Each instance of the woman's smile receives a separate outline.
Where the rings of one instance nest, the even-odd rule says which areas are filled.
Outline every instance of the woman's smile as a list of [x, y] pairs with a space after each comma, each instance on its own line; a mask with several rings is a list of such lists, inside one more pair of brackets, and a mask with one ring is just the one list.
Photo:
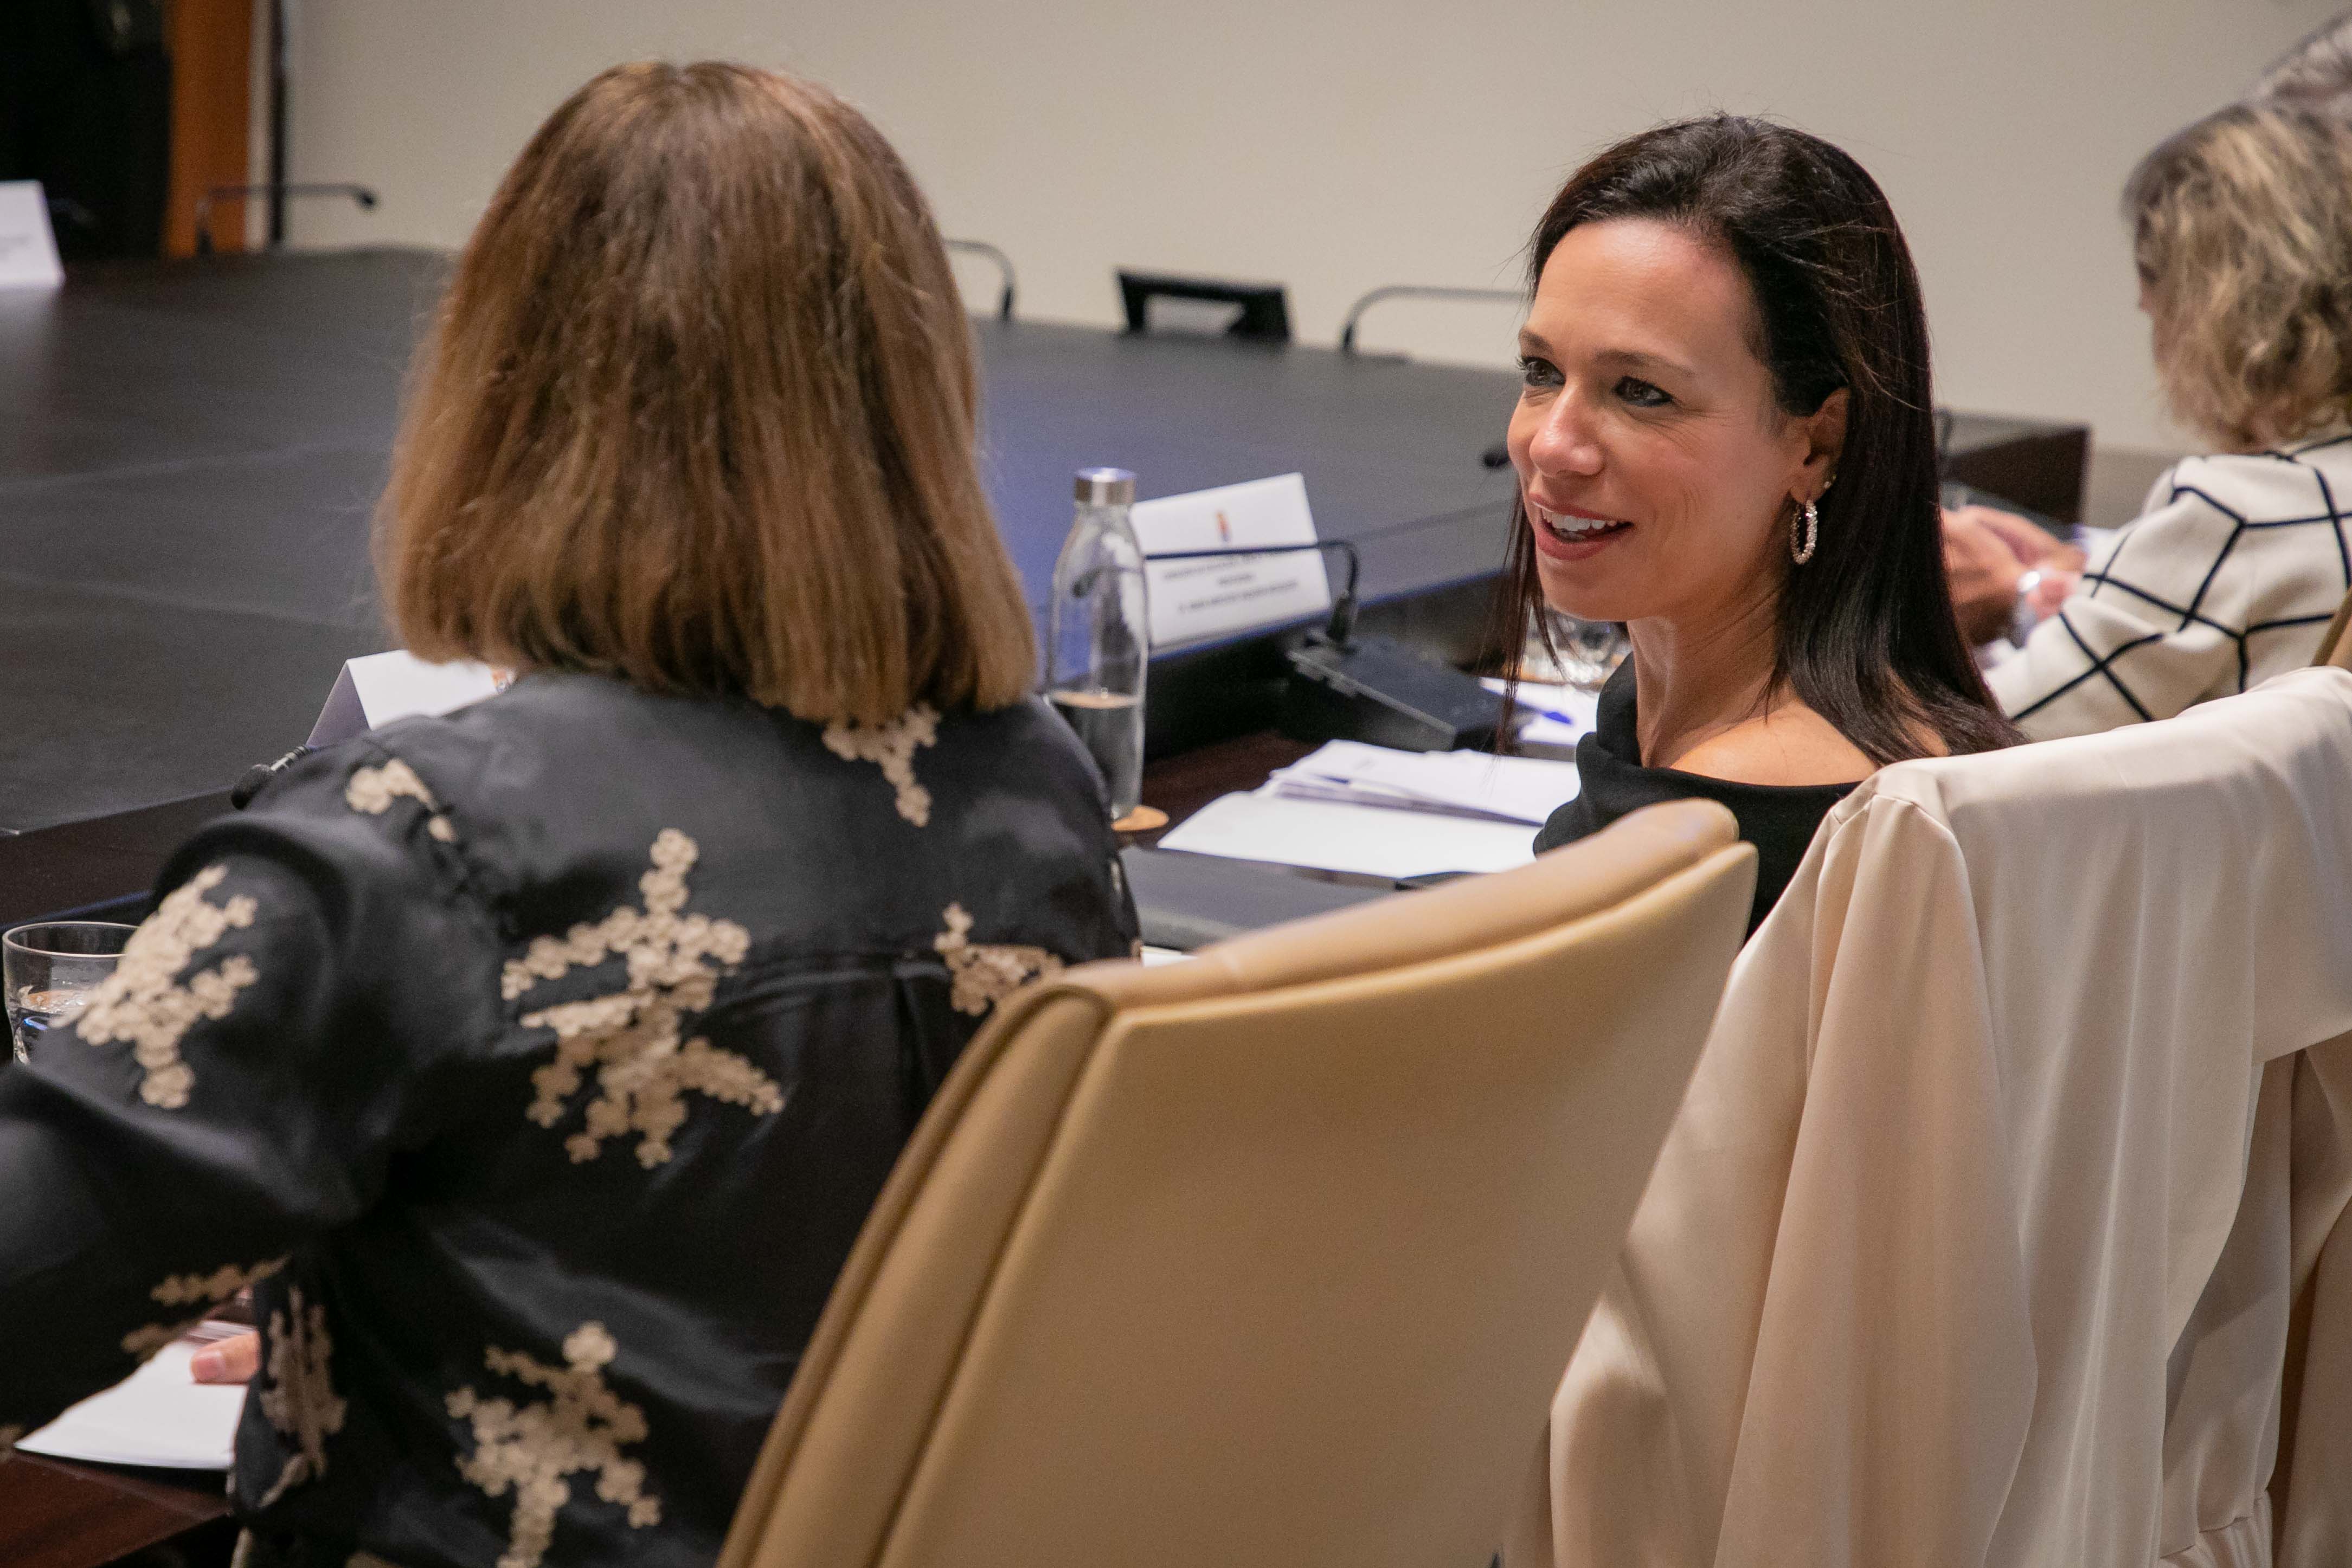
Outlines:
[[1539, 552], [1558, 562], [1577, 562], [1589, 559], [1634, 530], [1631, 521], [1612, 518], [1570, 506], [1545, 503], [1530, 496], [1527, 502], [1529, 514], [1536, 520], [1535, 541]]

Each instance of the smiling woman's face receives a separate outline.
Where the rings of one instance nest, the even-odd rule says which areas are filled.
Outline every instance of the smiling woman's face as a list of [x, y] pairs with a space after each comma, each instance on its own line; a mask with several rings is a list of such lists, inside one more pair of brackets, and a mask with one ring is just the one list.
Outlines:
[[1554, 608], [1588, 620], [1633, 621], [1659, 618], [1697, 628], [1771, 604], [1789, 562], [1791, 498], [1817, 498], [1833, 462], [1845, 400], [1841, 393], [1810, 418], [1789, 417], [1777, 407], [1769, 371], [1755, 350], [1754, 309], [1745, 277], [1731, 259], [1682, 228], [1650, 219], [1619, 218], [1581, 225], [1561, 238], [1544, 265], [1520, 343], [1524, 388], [1508, 429], [1507, 447], [1523, 491], [1545, 597]]

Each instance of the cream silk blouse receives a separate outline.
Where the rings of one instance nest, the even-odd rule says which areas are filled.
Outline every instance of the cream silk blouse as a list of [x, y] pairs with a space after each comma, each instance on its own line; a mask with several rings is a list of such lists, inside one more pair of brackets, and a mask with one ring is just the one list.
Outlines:
[[1506, 1561], [1525, 1563], [2105, 1568], [2340, 1568], [2352, 1559], [2352, 672], [2313, 668], [2160, 723], [2000, 752], [1889, 766], [1834, 809], [1780, 905], [1742, 953], [1692, 1087], [1608, 1289], [1556, 1394], [1545, 1486], [1532, 1489]]

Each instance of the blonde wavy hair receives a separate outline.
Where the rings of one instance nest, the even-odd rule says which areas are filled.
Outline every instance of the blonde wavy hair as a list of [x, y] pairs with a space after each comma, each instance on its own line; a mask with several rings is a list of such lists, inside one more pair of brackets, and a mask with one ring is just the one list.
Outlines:
[[820, 86], [738, 65], [629, 64], [603, 72], [552, 113], [507, 174], [459, 260], [417, 372], [378, 521], [378, 572], [395, 626], [420, 657], [609, 674], [651, 690], [745, 697], [814, 721], [885, 722], [921, 701], [944, 709], [1004, 707], [1030, 689], [1034, 661], [1032, 621], [974, 463], [977, 381], [971, 336], [930, 211], [898, 156], [866, 119]]
[[2249, 100], [2294, 99], [2323, 104], [2352, 95], [2352, 13], [2346, 13], [2321, 26], [2270, 65], [2256, 80], [2247, 96]]
[[2340, 117], [2291, 101], [2233, 104], [2195, 122], [2147, 154], [2127, 181], [2123, 206], [2133, 228], [2136, 259], [2153, 322], [2158, 379], [2176, 417], [2235, 450], [2255, 450], [2345, 423], [2352, 415], [2352, 131]]

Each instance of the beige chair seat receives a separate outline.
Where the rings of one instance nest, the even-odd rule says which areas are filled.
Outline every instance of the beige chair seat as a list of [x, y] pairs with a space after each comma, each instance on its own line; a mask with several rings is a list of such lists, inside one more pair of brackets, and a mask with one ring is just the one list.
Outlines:
[[870, 1217], [792, 1386], [721, 1560], [730, 1568], [814, 1568], [820, 1564], [1359, 1568], [1485, 1564], [1541, 1432], [1547, 1400], [1618, 1247], [1741, 940], [1755, 859], [1719, 805], [1692, 802], [1652, 809], [1523, 869], [1450, 885], [1234, 940], [1168, 966], [1091, 964], [1011, 998], [944, 1085]]

